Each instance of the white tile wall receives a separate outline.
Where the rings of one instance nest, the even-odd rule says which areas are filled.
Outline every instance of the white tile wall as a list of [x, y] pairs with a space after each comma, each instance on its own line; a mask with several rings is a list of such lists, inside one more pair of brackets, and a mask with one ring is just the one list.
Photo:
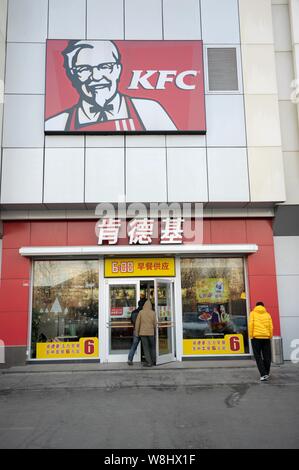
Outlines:
[[163, 15], [164, 39], [168, 40], [172, 39], [176, 40], [181, 39], [201, 39], [200, 4], [198, 0], [184, 0], [183, 2], [180, 0], [163, 0]]
[[7, 43], [6, 66], [5, 93], [23, 94], [43, 94], [45, 91], [45, 44], [35, 43]]
[[[209, 192], [211, 201], [249, 201], [247, 162], [245, 149], [246, 143], [243, 96], [239, 94], [213, 95], [206, 96], [207, 135], [95, 136], [44, 136], [43, 126], [44, 96], [38, 94], [44, 92], [44, 42], [47, 36], [47, 22], [50, 38], [72, 38], [107, 39], [201, 39], [201, 22], [203, 26], [203, 39], [207, 44], [225, 45], [239, 44], [238, 0], [124, 0], [49, 0], [49, 19], [48, 15], [48, 0], [10, 0], [9, 7], [7, 74], [3, 141], [5, 150], [16, 148], [27, 157], [29, 149], [46, 147], [44, 199], [46, 203], [84, 203], [84, 171], [86, 172], [85, 193], [87, 203], [98, 202], [99, 198], [117, 198], [116, 194], [126, 192], [127, 201], [166, 201], [167, 197], [174, 200], [207, 200], [206, 145], [208, 146], [209, 174]], [[279, 146], [279, 124], [276, 97], [271, 95], [267, 97], [256, 95], [246, 102], [251, 111], [248, 125], [250, 146]], [[242, 37], [251, 56], [256, 54], [255, 44], [266, 44], [263, 51], [272, 47], [267, 45], [273, 43], [270, 0], [240, 0], [241, 26]], [[269, 82], [272, 94], [275, 90], [272, 73], [274, 64], [265, 62], [261, 47], [258, 52], [262, 73], [253, 74], [247, 85], [247, 93], [269, 92]], [[253, 172], [252, 188], [258, 200], [262, 196], [257, 190], [259, 179]], [[34, 198], [39, 201], [42, 197], [40, 187], [36, 185]], [[273, 175], [270, 170], [265, 179], [267, 189]], [[107, 183], [113, 173], [117, 182], [110, 187]], [[23, 168], [25, 180], [30, 174], [30, 165]], [[95, 184], [98, 180], [106, 182], [105, 187]], [[30, 61], [31, 76], [26, 67]], [[278, 183], [278, 192], [283, 191]], [[267, 91], [264, 85], [268, 79]], [[280, 44], [287, 41], [280, 39]]]
[[298, 204], [299, 198], [299, 187], [298, 183], [299, 179], [299, 152], [283, 152], [284, 163], [284, 167], [285, 179], [287, 183], [286, 186], [286, 200], [288, 204]]
[[273, 27], [274, 39], [275, 51], [291, 51], [292, 47], [291, 40], [289, 13], [288, 5], [272, 5]]
[[71, 2], [68, 0], [49, 0], [49, 39], [80, 39], [85, 38], [86, 31], [86, 0], [72, 0]]
[[246, 145], [246, 141], [244, 117], [244, 112], [243, 95], [206, 95], [206, 107], [207, 129], [207, 144], [209, 148], [214, 146], [221, 147], [241, 147]]
[[[278, 236], [274, 238], [275, 255], [276, 265], [276, 272], [278, 276], [299, 276], [299, 236]], [[298, 315], [299, 317], [299, 310]]]
[[273, 45], [244, 45], [242, 48], [243, 74], [244, 78], [244, 93], [249, 94], [273, 94], [277, 93], [276, 71], [275, 64], [275, 57]]
[[83, 148], [84, 146], [84, 135], [46, 135], [45, 138], [45, 147], [52, 148]]
[[299, 14], [299, 4], [298, 0], [288, 0], [290, 1], [285, 3], [289, 3], [289, 9], [292, 26], [292, 31], [293, 43], [295, 44], [299, 44], [299, 26], [298, 22]]
[[3, 40], [3, 38], [6, 37], [7, 15], [7, 0], [0, 0], [0, 10], [2, 13], [2, 15], [0, 17], [0, 36], [2, 42]]
[[289, 100], [291, 95], [291, 91], [290, 86], [291, 83], [294, 78], [294, 71], [292, 53], [290, 52], [276, 52], [275, 57], [277, 70], [277, 74], [278, 96], [279, 100]]
[[206, 149], [200, 148], [169, 148], [167, 151], [167, 167], [168, 189], [168, 200], [171, 202], [190, 202], [195, 201], [200, 202], [204, 202], [208, 201], [207, 179]]
[[236, 0], [201, 0], [202, 33], [204, 43], [214, 44], [219, 44], [223, 43], [228, 44], [240, 43], [239, 30], [238, 1]]
[[86, 147], [96, 148], [105, 147], [103, 148], [114, 147], [124, 147], [125, 138], [121, 135], [92, 135], [88, 136], [87, 134], [86, 139]]
[[172, 135], [166, 135], [166, 143], [167, 147], [206, 147], [206, 135], [186, 135], [174, 134]]
[[138, 148], [128, 148], [126, 151], [126, 198], [127, 202], [163, 202], [167, 201], [166, 179], [166, 148], [160, 148], [140, 149]]
[[[6, 44], [6, 32], [7, 4], [7, 0], [0, 0], [0, 10], [2, 11], [2, 15], [0, 15], [0, 80], [0, 84], [3, 86], [0, 86], [0, 128], [2, 131], [3, 117], [3, 112], [4, 108], [3, 104], [4, 98], [4, 84], [5, 66]], [[2, 145], [2, 132], [0, 132], [0, 149]], [[0, 162], [1, 164], [1, 157]]]
[[282, 145], [283, 151], [299, 151], [299, 133], [297, 115], [297, 110], [295, 105], [290, 101], [280, 101], [279, 104], [280, 119], [281, 129]]
[[239, 10], [240, 24], [241, 42], [244, 44], [273, 44], [272, 16], [271, 11], [271, 0], [239, 0]]
[[208, 148], [207, 152], [208, 160], [209, 201], [213, 202], [226, 201], [249, 201], [248, 173], [246, 148]]
[[[3, 103], [0, 103], [0, 129], [2, 129], [3, 119], [3, 115], [4, 107]], [[0, 133], [0, 149], [2, 145], [2, 133]]]
[[281, 333], [283, 340], [283, 350], [285, 359], [290, 359], [291, 350], [290, 345], [291, 341], [295, 338], [299, 338], [299, 316], [297, 295], [299, 278], [299, 236], [280, 236], [274, 238], [275, 258], [276, 262], [277, 282], [279, 302], [279, 307], [281, 322]]
[[124, 0], [87, 0], [87, 39], [124, 39], [124, 23], [123, 10]]
[[3, 147], [36, 147], [41, 148], [44, 144], [44, 131], [43, 127], [44, 113], [44, 95], [5, 95], [5, 108], [4, 115], [3, 138]]
[[127, 137], [126, 135], [126, 146], [127, 148], [132, 147], [140, 147], [138, 148], [147, 147], [149, 148], [154, 147], [165, 147], [165, 135], [135, 135], [137, 136], [132, 135], [128, 135]]
[[84, 201], [84, 149], [66, 149], [53, 149], [48, 148], [45, 152], [44, 201], [46, 204], [55, 203], [80, 203]]
[[150, 2], [147, 0], [126, 0], [125, 7], [125, 39], [162, 39], [162, 7], [161, 0], [151, 0]]
[[284, 201], [286, 196], [285, 195], [284, 172], [282, 152], [280, 147], [253, 147], [248, 149], [248, 158], [251, 198], [252, 202], [275, 201]]
[[48, 0], [9, 0], [8, 17], [7, 40], [9, 42], [45, 42], [47, 35], [47, 24]]
[[116, 148], [89, 148], [86, 152], [85, 197], [85, 202], [88, 203], [113, 202], [119, 202], [124, 200], [124, 149]]
[[279, 116], [278, 101], [276, 95], [245, 95], [246, 121], [248, 147], [279, 146], [281, 145], [280, 123]]
[[280, 314], [281, 317], [297, 317], [299, 322], [298, 301], [298, 294], [297, 296], [298, 289], [299, 275], [293, 275], [281, 276], [277, 275], [277, 284], [279, 296]]
[[2, 170], [1, 199], [1, 204], [12, 204], [16, 203], [27, 204], [35, 204], [42, 203], [43, 168], [43, 149], [3, 149]]

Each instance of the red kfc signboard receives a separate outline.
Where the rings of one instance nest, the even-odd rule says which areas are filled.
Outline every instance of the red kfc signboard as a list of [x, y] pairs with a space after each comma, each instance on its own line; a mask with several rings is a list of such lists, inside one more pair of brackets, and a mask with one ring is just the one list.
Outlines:
[[206, 133], [204, 94], [203, 59], [202, 41], [129, 41], [47, 40], [46, 76], [45, 133], [93, 133], [158, 132], [185, 132]]

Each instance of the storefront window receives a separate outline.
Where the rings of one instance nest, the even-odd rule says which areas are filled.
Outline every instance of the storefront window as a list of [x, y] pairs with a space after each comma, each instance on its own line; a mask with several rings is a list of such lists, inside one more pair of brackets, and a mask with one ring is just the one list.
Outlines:
[[249, 353], [245, 288], [244, 269], [243, 258], [194, 258], [181, 260], [182, 298], [183, 322], [183, 349], [185, 355], [238, 354]]
[[94, 357], [98, 357], [98, 260], [74, 260], [66, 261], [35, 261], [33, 273], [32, 326], [31, 333], [31, 358], [48, 359]]

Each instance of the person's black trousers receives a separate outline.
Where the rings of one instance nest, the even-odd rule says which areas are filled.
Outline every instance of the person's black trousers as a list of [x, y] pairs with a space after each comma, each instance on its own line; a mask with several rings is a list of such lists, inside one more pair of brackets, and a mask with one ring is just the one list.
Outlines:
[[146, 363], [150, 365], [156, 364], [156, 357], [155, 340], [155, 336], [141, 336], [141, 339], [145, 357]]
[[271, 344], [270, 339], [263, 339], [253, 338], [251, 341], [253, 351], [257, 366], [261, 376], [269, 375], [270, 371], [271, 363]]

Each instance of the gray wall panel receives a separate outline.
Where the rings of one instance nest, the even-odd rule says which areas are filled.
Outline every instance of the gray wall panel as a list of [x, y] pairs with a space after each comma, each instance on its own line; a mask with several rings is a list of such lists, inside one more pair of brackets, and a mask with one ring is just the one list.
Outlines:
[[299, 236], [275, 236], [274, 239], [275, 252], [276, 264], [276, 269], [277, 275], [299, 275]]
[[44, 146], [44, 95], [5, 95], [4, 119], [3, 132], [3, 147], [16, 147], [21, 148], [30, 147], [28, 148], [36, 147], [40, 148]]
[[62, 0], [49, 0], [49, 38], [52, 39], [80, 39], [85, 38], [86, 32], [86, 1], [84, 0]]
[[161, 0], [151, 0], [150, 2], [147, 0], [126, 0], [125, 7], [125, 39], [162, 39], [162, 7]]
[[45, 94], [45, 44], [21, 43], [7, 43], [6, 70], [5, 93], [22, 94]]
[[124, 39], [124, 23], [123, 10], [124, 0], [87, 0], [87, 39]]
[[201, 0], [202, 31], [203, 42], [212, 44], [214, 43], [219, 44], [223, 43], [227, 44], [238, 43], [240, 42], [239, 31], [238, 0]]
[[279, 205], [277, 208], [276, 214], [274, 222], [273, 229], [274, 236], [299, 236], [299, 205]]
[[201, 39], [200, 5], [199, 0], [184, 0], [183, 2], [180, 0], [163, 0], [163, 15], [164, 39], [170, 40], [171, 39]]
[[8, 17], [7, 40], [13, 42], [45, 42], [47, 35], [48, 0], [9, 0]]
[[1, 196], [1, 204], [13, 204], [17, 203], [26, 204], [38, 204], [42, 203], [43, 177], [43, 149], [3, 149], [2, 173]]

